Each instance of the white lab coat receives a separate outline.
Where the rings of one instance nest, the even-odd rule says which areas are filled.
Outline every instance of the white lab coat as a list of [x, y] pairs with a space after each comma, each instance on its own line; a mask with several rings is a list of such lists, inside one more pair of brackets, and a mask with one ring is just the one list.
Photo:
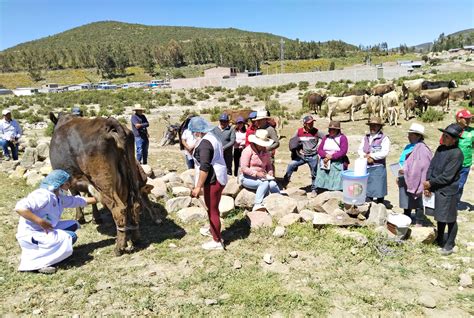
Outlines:
[[38, 225], [20, 216], [16, 237], [22, 249], [21, 259], [19, 271], [27, 271], [36, 270], [46, 266], [51, 266], [63, 260], [72, 255], [72, 237], [63, 230], [75, 224], [79, 225], [76, 221], [72, 220], [61, 221], [60, 218], [64, 208], [68, 208], [83, 207], [87, 205], [85, 199], [79, 196], [69, 196], [61, 194], [57, 196], [52, 192], [48, 190], [39, 188], [28, 195], [28, 196], [17, 203], [15, 209], [28, 209], [41, 218], [48, 220], [55, 229], [47, 233]]

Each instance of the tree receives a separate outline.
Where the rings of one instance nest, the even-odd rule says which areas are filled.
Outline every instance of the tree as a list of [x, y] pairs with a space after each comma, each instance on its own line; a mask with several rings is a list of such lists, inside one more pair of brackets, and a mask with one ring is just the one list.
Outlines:
[[103, 46], [98, 47], [95, 56], [95, 61], [97, 70], [100, 75], [104, 78], [113, 78], [115, 75], [116, 65], [114, 60], [111, 54], [112, 50], [111, 45]]
[[184, 55], [182, 47], [180, 46], [178, 42], [174, 40], [170, 40], [167, 47], [168, 55], [170, 64], [173, 66], [177, 67], [185, 65], [184, 64]]
[[331, 61], [329, 68], [329, 70], [335, 70], [335, 62], [333, 61]]
[[143, 53], [141, 58], [140, 65], [145, 71], [145, 72], [151, 76], [155, 75], [155, 69], [156, 63], [154, 58], [149, 47], [145, 47], [143, 50]]

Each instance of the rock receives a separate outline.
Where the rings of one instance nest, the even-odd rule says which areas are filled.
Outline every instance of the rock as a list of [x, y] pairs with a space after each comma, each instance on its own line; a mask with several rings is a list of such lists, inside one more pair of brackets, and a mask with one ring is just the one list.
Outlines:
[[167, 200], [165, 208], [169, 213], [178, 211], [185, 208], [189, 207], [191, 205], [192, 199], [192, 198], [188, 196], [186, 197], [178, 197]]
[[5, 173], [12, 172], [16, 169], [15, 168], [20, 164], [20, 161], [15, 161], [9, 160], [11, 161], [3, 161], [5, 160], [1, 161], [0, 170], [2, 172], [7, 172]]
[[274, 231], [272, 235], [275, 237], [279, 238], [284, 236], [286, 231], [285, 227], [281, 226], [277, 226]]
[[332, 198], [337, 199], [340, 201], [344, 200], [343, 199], [343, 193], [340, 191], [326, 191], [316, 196], [316, 197], [312, 199], [313, 204], [316, 205], [320, 206], [322, 207], [328, 200]]
[[34, 315], [40, 315], [43, 311], [43, 309], [41, 308], [39, 308], [32, 311], [33, 316]]
[[28, 171], [26, 183], [31, 186], [34, 186], [38, 184], [44, 177], [38, 172], [34, 170], [30, 171]]
[[340, 211], [340, 207], [339, 205], [341, 201], [339, 199], [335, 198], [331, 198], [323, 204], [322, 207], [324, 211], [325, 212], [332, 215], [334, 210], [339, 209]]
[[195, 170], [193, 169], [189, 169], [180, 174], [180, 178], [186, 186], [194, 187], [195, 182], [194, 180]]
[[205, 204], [204, 199], [192, 198], [191, 202], [191, 206], [200, 207], [204, 208], [205, 209], [207, 208]]
[[291, 197], [296, 198], [306, 197], [306, 191], [297, 187], [291, 187], [286, 189], [286, 193]]
[[218, 304], [218, 301], [215, 299], [205, 299], [205, 301], [204, 301], [206, 306], [209, 306]]
[[263, 257], [263, 259], [265, 263], [270, 265], [271, 264], [274, 262], [274, 259], [272, 254], [266, 253]]
[[284, 227], [289, 226], [297, 222], [301, 221], [301, 215], [297, 213], [291, 213], [282, 217], [278, 222], [279, 225], [284, 226]]
[[147, 177], [152, 178], [154, 177], [154, 172], [151, 166], [146, 164], [147, 165], [141, 165], [142, 168], [147, 176]]
[[232, 197], [223, 195], [221, 198], [219, 205], [220, 216], [221, 215], [223, 217], [227, 216], [235, 207], [234, 204], [234, 200]]
[[353, 232], [349, 230], [340, 228], [338, 229], [336, 229], [336, 233], [341, 236], [345, 238], [349, 238], [354, 240], [358, 242], [360, 245], [364, 245], [368, 244], [368, 240], [366, 236], [358, 232]]
[[310, 201], [310, 200], [304, 197], [298, 197], [297, 200], [297, 208], [298, 212], [300, 212], [306, 209], [307, 209], [308, 205]]
[[172, 190], [172, 194], [175, 196], [190, 196], [191, 192], [191, 190], [189, 188], [181, 186], [177, 186], [179, 187], [173, 187]]
[[473, 284], [471, 275], [470, 275], [466, 273], [461, 273], [459, 276], [459, 280], [460, 286], [464, 288], [468, 287], [472, 287], [472, 283]]
[[435, 299], [431, 296], [427, 294], [422, 294], [418, 299], [418, 303], [423, 306], [427, 308], [434, 308], [436, 307], [436, 303]]
[[237, 196], [241, 188], [241, 185], [237, 182], [237, 178], [235, 177], [228, 176], [228, 181], [222, 193], [224, 195], [230, 196], [234, 198]]
[[26, 172], [27, 171], [25, 167], [21, 166], [17, 166], [12, 174], [9, 175], [9, 178], [16, 178], [18, 179], [23, 178], [23, 177]]
[[38, 159], [38, 154], [36, 148], [27, 147], [20, 161], [20, 165], [26, 168], [29, 168], [33, 166]]
[[180, 220], [186, 223], [193, 221], [199, 220], [203, 220], [207, 219], [207, 214], [206, 210], [200, 207], [187, 207], [177, 212], [177, 216], [181, 219]]
[[41, 175], [46, 176], [52, 171], [52, 169], [51, 165], [47, 164], [48, 165], [43, 166], [39, 171]]
[[336, 222], [334, 217], [325, 213], [315, 212], [314, 215], [313, 222], [313, 226], [317, 228], [322, 227], [326, 225], [335, 225], [335, 221]]
[[299, 213], [302, 219], [306, 222], [312, 221], [314, 218], [314, 212], [310, 210], [305, 209], [299, 212]]
[[411, 229], [410, 238], [411, 239], [418, 243], [431, 244], [435, 241], [437, 234], [436, 229], [432, 227], [413, 227], [409, 229]]
[[235, 199], [235, 205], [236, 207], [245, 208], [251, 209], [253, 207], [255, 200], [255, 193], [252, 192], [246, 189], [242, 189], [238, 194]]
[[264, 206], [273, 218], [279, 219], [288, 214], [293, 213], [297, 213], [297, 202], [295, 199], [280, 195], [282, 194], [272, 193], [266, 197], [263, 201]]
[[162, 198], [167, 196], [167, 189], [166, 185], [164, 181], [158, 178], [156, 179], [148, 179], [147, 184], [149, 184], [153, 186], [153, 189], [151, 190], [151, 194], [157, 198]]
[[290, 257], [293, 258], [297, 258], [298, 256], [298, 252], [296, 251], [291, 251], [289, 254]]
[[[339, 208], [334, 208], [336, 209], [328, 209], [329, 212], [325, 212], [328, 214], [333, 216], [337, 218], [338, 217], [345, 217], [348, 215], [343, 210]], [[328, 202], [330, 202], [329, 200]]]
[[252, 228], [271, 227], [272, 225], [272, 218], [268, 213], [259, 211], [254, 211], [256, 212], [248, 212], [246, 216], [250, 226]]
[[233, 266], [234, 269], [238, 269], [242, 268], [242, 264], [241, 264], [240, 260], [235, 260]]
[[346, 204], [345, 205], [344, 211], [348, 214], [352, 216], [358, 216], [360, 215], [365, 216], [368, 212], [370, 208], [370, 203], [364, 203], [364, 204], [357, 206], [350, 205]]
[[38, 160], [42, 161], [46, 160], [49, 156], [49, 150], [50, 148], [48, 143], [44, 142], [40, 143], [36, 146]]
[[175, 248], [178, 246], [176, 244], [172, 243], [171, 242], [168, 246], [170, 247], [168, 248]]
[[430, 282], [433, 286], [438, 286], [439, 284], [439, 282], [435, 279], [431, 279]]
[[176, 172], [171, 172], [159, 178], [160, 179], [164, 182], [166, 183], [171, 182], [175, 182], [182, 183], [182, 181], [180, 177], [178, 176]]
[[369, 216], [367, 220], [366, 221], [367, 224], [372, 225], [378, 226], [385, 225], [387, 220], [387, 210], [384, 204], [380, 203], [379, 204], [375, 203], [372, 203], [370, 207]]

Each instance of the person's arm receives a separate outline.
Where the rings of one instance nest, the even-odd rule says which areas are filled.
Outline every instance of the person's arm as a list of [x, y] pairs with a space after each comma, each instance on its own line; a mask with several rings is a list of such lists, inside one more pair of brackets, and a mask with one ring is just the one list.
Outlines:
[[274, 142], [271, 146], [266, 149], [270, 151], [271, 151], [278, 148], [280, 145], [279, 139], [275, 129], [272, 126], [271, 129], [267, 129], [267, 130], [269, 134], [269, 138], [273, 140]]
[[45, 208], [49, 201], [48, 196], [39, 194], [35, 191], [31, 193], [27, 197], [18, 201], [15, 207], [15, 211], [22, 217], [38, 225], [42, 228], [47, 232], [53, 229], [53, 228], [50, 222], [37, 216], [33, 211]]
[[214, 150], [211, 143], [207, 140], [203, 140], [200, 144], [200, 146], [195, 150], [199, 152], [198, 156], [199, 158], [200, 169], [197, 182], [191, 194], [194, 197], [198, 197], [204, 184], [206, 180], [212, 165], [211, 164], [212, 159], [214, 154]]
[[266, 162], [265, 163], [265, 170], [268, 175], [273, 176], [274, 174], [273, 168], [271, 160], [271, 156], [270, 153], [266, 153], [268, 154], [265, 154], [265, 158]]
[[53, 225], [52, 227], [51, 223], [46, 220], [41, 218], [28, 209], [24, 208], [17, 208], [16, 211], [20, 216], [38, 225], [45, 230], [46, 234], [47, 233], [52, 230], [53, 230]]
[[62, 199], [62, 203], [64, 208], [71, 208], [84, 207], [89, 204], [96, 204], [98, 200], [94, 197], [71, 196], [62, 196], [61, 199]]
[[340, 142], [340, 150], [336, 152], [332, 155], [332, 159], [336, 160], [341, 158], [345, 156], [347, 154], [348, 148], [348, 140], [346, 136], [345, 135], [341, 135]]
[[229, 135], [229, 140], [224, 146], [223, 144], [223, 149], [224, 151], [232, 147], [235, 143], [236, 135], [235, 137], [235, 132], [234, 128], [230, 128]]
[[242, 152], [240, 160], [240, 167], [243, 174], [246, 175], [255, 177], [257, 172], [250, 168], [250, 164], [251, 158], [252, 153], [251, 146], [247, 146]]
[[437, 188], [451, 184], [456, 176], [456, 172], [461, 168], [463, 160], [462, 152], [460, 156], [454, 156], [452, 155], [447, 158], [443, 166], [442, 174], [435, 176], [428, 180], [429, 184], [429, 189], [433, 190]]
[[374, 160], [378, 160], [383, 159], [387, 157], [390, 149], [390, 140], [387, 135], [382, 141], [381, 146], [381, 150], [376, 152], [370, 153], [370, 157]]
[[14, 121], [15, 125], [15, 138], [18, 139], [22, 136], [22, 130], [18, 122], [16, 120]]

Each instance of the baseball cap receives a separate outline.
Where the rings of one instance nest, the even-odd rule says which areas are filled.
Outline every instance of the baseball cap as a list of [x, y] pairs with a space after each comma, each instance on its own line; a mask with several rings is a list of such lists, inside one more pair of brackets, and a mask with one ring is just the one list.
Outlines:
[[456, 117], [459, 118], [472, 118], [473, 116], [470, 111], [466, 109], [463, 109], [461, 110], [456, 113]]
[[229, 116], [225, 113], [224, 113], [220, 115], [219, 120], [220, 121], [229, 121]]
[[310, 115], [308, 115], [303, 118], [303, 123], [306, 124], [314, 121], [314, 118]]
[[243, 117], [241, 116], [239, 116], [236, 121], [236, 123], [244, 123], [245, 121]]
[[251, 112], [248, 116], [248, 118], [252, 120], [256, 118], [257, 113], [258, 112], [255, 111]]
[[8, 109], [4, 109], [2, 112], [3, 117], [4, 116], [12, 112]]

